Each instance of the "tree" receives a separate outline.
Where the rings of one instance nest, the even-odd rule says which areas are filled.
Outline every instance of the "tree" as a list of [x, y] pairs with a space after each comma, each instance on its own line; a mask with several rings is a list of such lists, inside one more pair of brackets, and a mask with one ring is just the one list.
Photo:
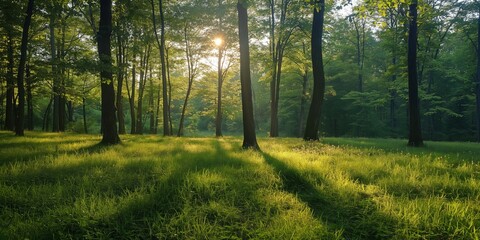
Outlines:
[[311, 42], [312, 69], [314, 80], [312, 98], [309, 113], [307, 119], [304, 140], [309, 141], [314, 140], [319, 140], [318, 131], [320, 122], [321, 108], [323, 103], [325, 91], [325, 77], [323, 65], [322, 43], [324, 19], [325, 7], [325, 0], [320, 0], [314, 6], [313, 20]]
[[31, 20], [33, 13], [34, 0], [29, 0], [27, 8], [26, 15], [23, 27], [21, 46], [21, 51], [17, 78], [18, 98], [19, 104], [16, 113], [16, 121], [15, 128], [16, 136], [24, 136], [24, 120], [25, 98], [24, 77], [26, 60], [27, 56], [27, 52], [28, 36]]
[[170, 117], [170, 106], [169, 101], [170, 97], [168, 93], [167, 78], [167, 71], [165, 51], [165, 22], [163, 6], [163, 0], [159, 0], [160, 21], [161, 29], [160, 36], [160, 40], [159, 38], [156, 26], [154, 2], [151, 0], [152, 12], [152, 18], [154, 29], [154, 31], [158, 46], [160, 50], [161, 69], [162, 81], [162, 92], [163, 102], [162, 101], [163, 108], [163, 136], [171, 136], [172, 133], [169, 121]]
[[259, 147], [256, 138], [254, 117], [253, 110], [253, 104], [251, 83], [250, 66], [249, 40], [248, 33], [248, 15], [245, 1], [239, 0], [237, 3], [239, 36], [240, 54], [240, 73], [241, 83], [242, 103], [244, 140], [242, 147], [245, 149], [252, 149], [259, 150]]
[[409, 21], [408, 50], [408, 68], [409, 110], [409, 141], [407, 145], [417, 147], [423, 146], [422, 131], [421, 133], [420, 113], [418, 91], [417, 59], [417, 28], [418, 30], [417, 21], [417, 6], [418, 2], [417, 0], [413, 0], [409, 6], [409, 14], [410, 12]]
[[104, 144], [116, 144], [120, 142], [120, 139], [117, 132], [117, 129], [115, 113], [115, 93], [113, 83], [112, 69], [111, 46], [112, 18], [112, 0], [100, 0], [100, 17], [99, 28], [97, 36], [98, 52], [101, 65], [101, 70], [100, 74], [101, 82], [101, 95], [102, 115], [101, 120], [103, 137], [101, 142]]
[[[270, 84], [270, 102], [271, 106], [270, 119], [270, 137], [278, 137], [279, 133], [279, 127], [278, 118], [280, 95], [280, 83], [282, 72], [284, 54], [285, 50], [296, 27], [296, 23], [290, 19], [287, 19], [287, 13], [294, 2], [290, 0], [281, 0], [280, 5], [279, 20], [277, 20], [276, 5], [275, 0], [269, 0], [268, 4], [270, 11], [269, 21], [270, 39], [270, 51], [272, 59], [272, 74]], [[302, 15], [297, 12], [296, 11], [296, 16]]]
[[476, 56], [477, 60], [476, 69], [476, 75], [475, 90], [476, 100], [477, 128], [477, 142], [480, 142], [480, 4], [476, 1], [478, 8], [477, 30], [477, 41]]
[[183, 105], [177, 135], [179, 137], [183, 135], [185, 115], [188, 102], [191, 92], [193, 83], [198, 71], [198, 59], [195, 59], [197, 53], [195, 53], [191, 45], [191, 42], [189, 34], [190, 24], [188, 21], [184, 23], [184, 32], [185, 52], [188, 74], [188, 84], [186, 94]]
[[6, 36], [7, 61], [6, 68], [6, 72], [5, 79], [6, 77], [5, 110], [5, 116], [4, 129], [6, 130], [15, 131], [15, 95], [14, 90], [15, 86], [14, 65], [15, 67], [14, 47], [16, 38], [15, 29], [15, 24], [21, 21], [19, 12], [14, 10], [21, 9], [17, 2], [7, 1], [3, 1], [0, 3], [2, 6], [2, 23]]

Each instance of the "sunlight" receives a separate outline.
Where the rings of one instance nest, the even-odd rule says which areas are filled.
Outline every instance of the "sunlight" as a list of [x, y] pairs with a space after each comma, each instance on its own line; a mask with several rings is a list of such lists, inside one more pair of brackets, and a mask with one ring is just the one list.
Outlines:
[[218, 47], [222, 46], [224, 41], [223, 40], [221, 37], [216, 37], [213, 41], [216, 46]]

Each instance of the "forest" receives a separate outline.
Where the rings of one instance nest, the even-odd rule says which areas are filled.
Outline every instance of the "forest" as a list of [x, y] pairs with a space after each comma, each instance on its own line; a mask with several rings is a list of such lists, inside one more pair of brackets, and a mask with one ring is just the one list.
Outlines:
[[0, 0], [0, 239], [480, 239], [480, 234], [480, 5], [476, 0], [56, 0]]
[[[238, 31], [235, 1], [166, 1], [160, 15], [158, 3], [150, 1], [118, 1], [113, 4], [111, 33], [112, 79], [114, 87], [116, 120], [119, 134], [159, 134], [185, 136], [238, 135], [242, 132]], [[355, 137], [408, 138], [409, 124], [407, 55], [409, 15], [406, 1], [385, 1], [326, 2], [323, 35], [324, 94], [319, 131], [320, 136]], [[100, 67], [96, 44], [100, 11], [98, 1], [38, 1], [34, 3], [24, 62], [25, 129], [52, 132], [101, 133], [101, 108]], [[418, 9], [417, 73], [419, 106], [422, 137], [427, 140], [478, 141], [477, 27], [478, 7], [474, 1], [429, 0], [419, 2]], [[256, 131], [259, 136], [303, 137], [312, 96], [313, 80], [310, 39], [312, 34], [311, 6], [305, 1], [284, 0], [252, 2], [249, 7], [250, 66]], [[17, 81], [20, 63], [22, 30], [27, 5], [22, 1], [2, 1], [0, 88], [0, 122], [3, 129], [14, 130], [16, 109], [19, 104]]]

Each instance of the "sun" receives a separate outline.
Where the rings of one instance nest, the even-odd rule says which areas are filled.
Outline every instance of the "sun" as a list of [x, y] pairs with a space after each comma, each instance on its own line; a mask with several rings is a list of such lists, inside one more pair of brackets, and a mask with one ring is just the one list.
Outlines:
[[222, 38], [218, 37], [216, 37], [213, 41], [215, 45], [219, 47], [223, 45], [223, 41], [224, 42]]

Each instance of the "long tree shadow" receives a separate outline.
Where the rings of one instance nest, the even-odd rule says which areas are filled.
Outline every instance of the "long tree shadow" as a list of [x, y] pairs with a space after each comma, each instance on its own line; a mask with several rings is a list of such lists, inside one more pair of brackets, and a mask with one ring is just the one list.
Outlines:
[[283, 190], [295, 195], [311, 209], [315, 217], [322, 221], [328, 223], [331, 230], [343, 230], [343, 235], [348, 239], [385, 239], [393, 237], [394, 231], [397, 221], [394, 219], [378, 211], [373, 201], [366, 196], [358, 197], [332, 192], [327, 192], [331, 183], [326, 179], [316, 176], [315, 177], [319, 184], [323, 185], [325, 190], [318, 190], [313, 183], [301, 174], [301, 172], [289, 166], [282, 161], [263, 151], [262, 154], [267, 163], [273, 168], [280, 177], [283, 183]]

